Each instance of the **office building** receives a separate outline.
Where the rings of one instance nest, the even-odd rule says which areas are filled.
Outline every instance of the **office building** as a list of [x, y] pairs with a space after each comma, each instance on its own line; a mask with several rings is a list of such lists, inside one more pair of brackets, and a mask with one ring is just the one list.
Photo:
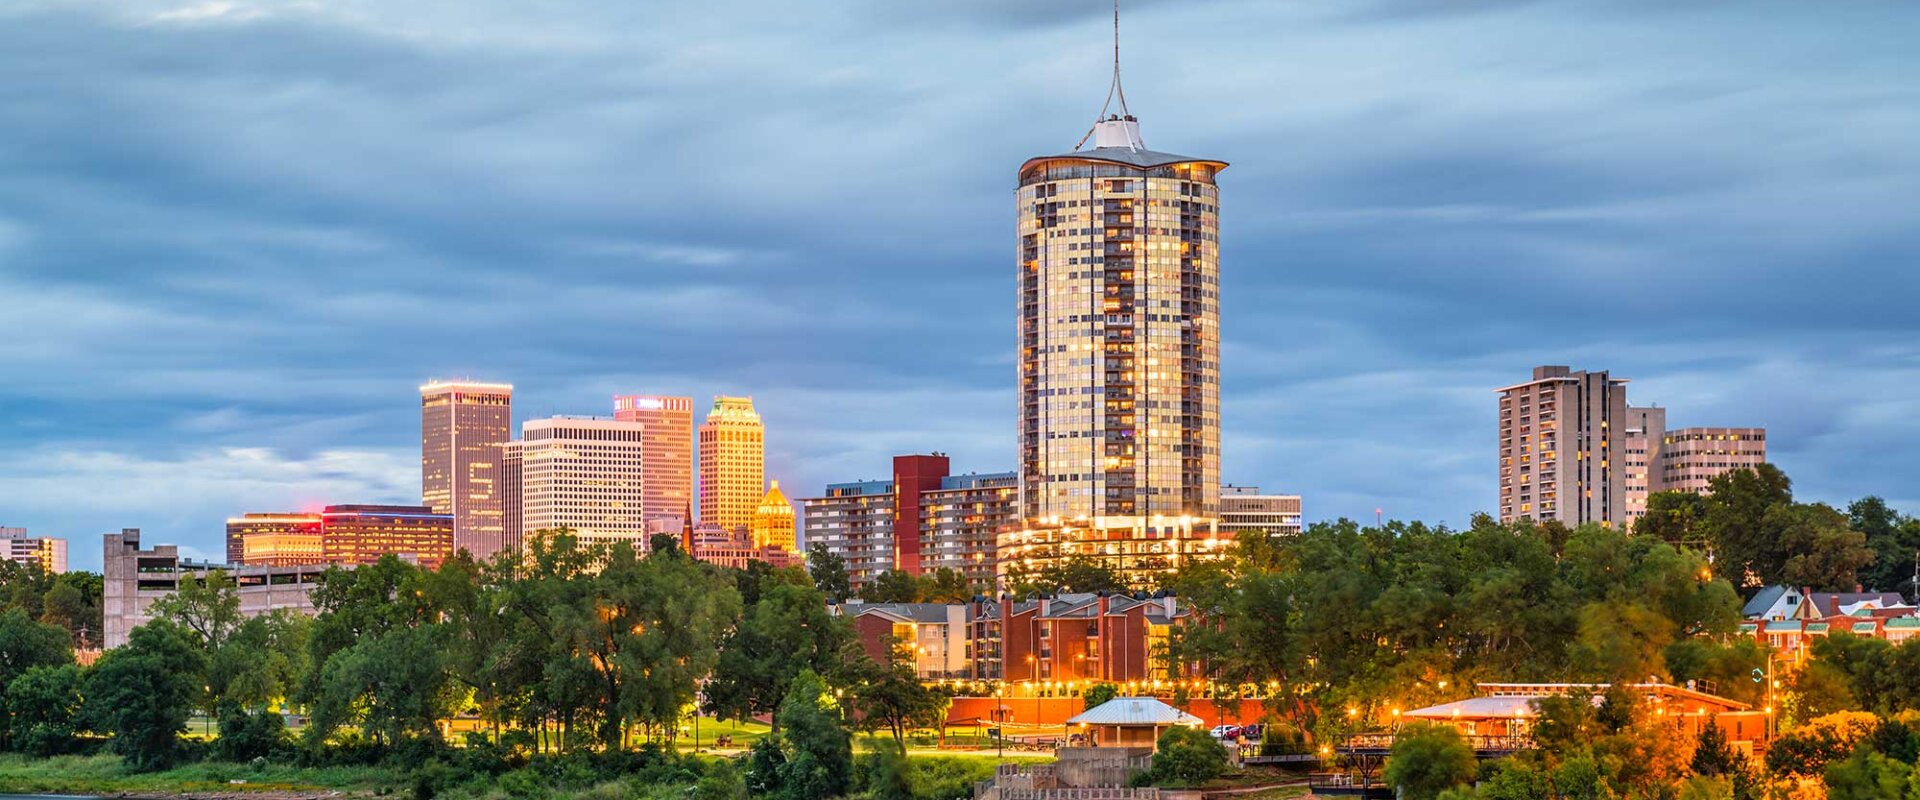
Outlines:
[[521, 454], [523, 443], [517, 439], [501, 444], [503, 529], [502, 538], [503, 552], [510, 552], [517, 558], [523, 553], [525, 528], [524, 523], [524, 472]]
[[694, 497], [692, 399], [688, 397], [626, 395], [614, 397], [616, 420], [642, 423], [644, 427], [643, 467], [645, 476], [645, 514], [649, 517], [681, 516], [690, 508]]
[[215, 570], [223, 570], [235, 582], [240, 614], [247, 618], [283, 609], [311, 616], [315, 611], [310, 594], [328, 565], [315, 564], [284, 566], [238, 566], [198, 562], [181, 558], [175, 545], [162, 545], [142, 550], [139, 530], [129, 528], [120, 533], [103, 535], [103, 643], [108, 650], [126, 643], [132, 630], [150, 620], [151, 604], [176, 593], [183, 578], [203, 580]]
[[1622, 465], [1620, 478], [1624, 495], [1625, 519], [1629, 526], [1645, 515], [1650, 494], [1661, 491], [1660, 457], [1666, 422], [1666, 409], [1659, 407], [1645, 407], [1627, 406], [1619, 459]]
[[778, 480], [772, 482], [755, 511], [751, 528], [750, 540], [755, 547], [780, 549], [792, 553], [797, 553], [798, 549], [795, 511], [791, 503], [780, 490]]
[[766, 487], [764, 468], [764, 427], [750, 397], [720, 397], [715, 398], [713, 406], [699, 430], [699, 520], [731, 530], [748, 530]]
[[426, 506], [353, 504], [326, 506], [322, 512], [322, 550], [325, 564], [358, 565], [372, 563], [387, 555], [392, 555], [434, 570], [454, 553], [455, 523], [453, 515], [437, 512]]
[[1271, 536], [1298, 536], [1302, 531], [1302, 499], [1299, 495], [1265, 494], [1258, 487], [1227, 485], [1221, 489], [1219, 532], [1222, 537], [1232, 539], [1244, 532], [1256, 532]]
[[1498, 389], [1500, 521], [1524, 519], [1561, 522], [1571, 527], [1590, 522], [1608, 526], [1624, 525], [1627, 516], [1620, 455], [1627, 418], [1626, 379], [1614, 379], [1606, 372], [1574, 371], [1564, 365], [1535, 367], [1531, 381]]
[[627, 541], [640, 552], [646, 550], [645, 434], [643, 422], [586, 417], [561, 416], [524, 422], [518, 446], [512, 449], [519, 475], [520, 526], [524, 535], [565, 528], [572, 531], [583, 543], [604, 544]]
[[249, 513], [240, 517], [227, 519], [227, 563], [237, 565], [270, 566], [288, 566], [325, 563], [323, 540], [323, 518], [322, 514], [284, 513]]
[[1711, 481], [1723, 473], [1735, 469], [1753, 469], [1766, 462], [1766, 429], [1762, 428], [1690, 427], [1665, 432], [1659, 456], [1661, 491], [1685, 491], [1708, 495]]
[[1018, 478], [1015, 472], [949, 475], [941, 478], [938, 488], [921, 495], [921, 564], [925, 570], [950, 569], [960, 572], [970, 584], [989, 592], [996, 584], [997, 538], [1000, 533], [1020, 528]]
[[806, 545], [820, 544], [845, 559], [855, 589], [892, 568], [918, 575], [937, 568], [957, 569], [983, 590], [993, 586], [998, 534], [1019, 527], [1017, 476], [1013, 473], [950, 475], [947, 455], [937, 453], [895, 456], [892, 480], [830, 484], [824, 497], [802, 499]]
[[1122, 96], [1116, 59], [1112, 94], [1122, 97], [1118, 114], [1105, 115], [1088, 135], [1092, 148], [1028, 159], [1018, 172], [1018, 434], [1023, 521], [1033, 529], [1001, 540], [1003, 568], [1011, 546], [1021, 563], [1035, 567], [1073, 556], [1093, 557], [1151, 584], [1154, 571], [1215, 554], [1220, 462], [1219, 197], [1215, 181], [1226, 162], [1148, 150]]
[[0, 558], [22, 564], [36, 564], [48, 573], [62, 574], [68, 571], [68, 542], [63, 538], [30, 536], [25, 528], [15, 527], [0, 527]]
[[512, 546], [506, 535], [503, 481], [501, 473], [501, 446], [511, 439], [511, 385], [502, 384], [431, 381], [420, 389], [422, 404], [422, 503], [437, 513], [451, 515], [454, 520], [455, 546], [482, 560]]

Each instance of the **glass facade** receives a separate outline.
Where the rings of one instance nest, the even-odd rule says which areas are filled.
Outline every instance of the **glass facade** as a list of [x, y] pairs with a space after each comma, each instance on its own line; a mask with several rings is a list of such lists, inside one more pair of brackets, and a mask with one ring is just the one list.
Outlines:
[[1032, 159], [1021, 169], [1019, 192], [1019, 432], [1023, 515], [1030, 521], [1089, 517], [1212, 516], [1217, 512], [1219, 479], [1218, 194], [1214, 176], [1225, 163], [1105, 146], [1087, 152]]
[[511, 385], [458, 382], [432, 382], [422, 387], [422, 503], [437, 512], [454, 517], [455, 547], [468, 550], [476, 558], [487, 559], [499, 550], [511, 548], [505, 521], [505, 483], [501, 465], [501, 446], [511, 439]]

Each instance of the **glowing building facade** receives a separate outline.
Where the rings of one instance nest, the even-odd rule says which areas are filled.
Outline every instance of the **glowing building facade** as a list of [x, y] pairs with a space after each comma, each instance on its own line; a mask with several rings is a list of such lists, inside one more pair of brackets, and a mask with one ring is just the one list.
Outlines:
[[390, 505], [332, 505], [322, 511], [322, 546], [324, 563], [350, 565], [370, 564], [387, 555], [393, 555], [433, 570], [454, 553], [454, 518], [425, 506]]
[[1089, 134], [1092, 148], [1029, 159], [1018, 171], [1018, 408], [1022, 515], [1036, 529], [1001, 538], [1003, 566], [1010, 546], [1019, 558], [1035, 562], [1077, 554], [1109, 559], [1112, 566], [1135, 574], [1153, 562], [1170, 569], [1186, 557], [1205, 554], [1219, 506], [1219, 197], [1215, 179], [1227, 163], [1148, 150], [1119, 88], [1117, 59], [1113, 85], [1123, 113], [1101, 119]]
[[501, 463], [501, 446], [511, 439], [511, 386], [504, 384], [432, 381], [421, 387], [422, 409], [422, 503], [439, 513], [453, 516], [456, 548], [468, 550], [476, 558], [485, 559], [514, 544], [508, 539], [505, 523], [504, 479]]
[[681, 517], [690, 509], [693, 498], [693, 445], [692, 398], [684, 397], [628, 395], [614, 397], [615, 420], [638, 422], [644, 424], [645, 515], [649, 518]]
[[1627, 507], [1624, 454], [1628, 424], [1626, 380], [1611, 378], [1608, 372], [1575, 371], [1566, 366], [1547, 365], [1534, 368], [1532, 381], [1499, 388], [1499, 416], [1500, 518], [1503, 523], [1517, 520], [1558, 521], [1571, 527], [1591, 522], [1611, 527], [1625, 524]]
[[749, 531], [766, 486], [764, 470], [764, 425], [750, 397], [718, 396], [699, 431], [700, 521], [732, 531]]
[[797, 542], [796, 515], [792, 504], [781, 491], [777, 479], [771, 485], [755, 510], [751, 528], [751, 542], [755, 548], [777, 548], [793, 554], [798, 551]]
[[522, 427], [521, 440], [509, 449], [519, 488], [519, 528], [525, 536], [541, 530], [571, 529], [582, 542], [599, 544], [627, 541], [638, 551], [644, 551], [647, 543], [645, 429], [643, 422], [564, 416], [526, 421]]
[[285, 513], [251, 513], [227, 520], [227, 562], [234, 565], [287, 566], [325, 563], [323, 543], [323, 517], [319, 514]]

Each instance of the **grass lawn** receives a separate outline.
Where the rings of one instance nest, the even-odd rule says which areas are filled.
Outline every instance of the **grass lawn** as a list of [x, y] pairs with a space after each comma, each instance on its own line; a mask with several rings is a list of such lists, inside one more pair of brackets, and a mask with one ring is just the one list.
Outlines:
[[405, 787], [405, 777], [392, 770], [376, 767], [334, 767], [306, 768], [272, 765], [257, 770], [248, 765], [214, 762], [191, 763], [171, 770], [148, 773], [132, 773], [124, 768], [118, 755], [68, 756], [38, 759], [18, 755], [0, 756], [0, 793], [114, 794], [119, 793], [171, 795], [210, 792], [291, 792], [333, 790], [368, 793]]

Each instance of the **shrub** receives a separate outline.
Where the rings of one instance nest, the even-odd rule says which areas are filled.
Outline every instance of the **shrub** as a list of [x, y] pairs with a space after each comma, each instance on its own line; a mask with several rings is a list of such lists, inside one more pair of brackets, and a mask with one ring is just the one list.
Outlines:
[[1184, 726], [1174, 726], [1163, 733], [1157, 743], [1152, 762], [1152, 774], [1155, 785], [1174, 787], [1192, 787], [1216, 778], [1226, 770], [1227, 754], [1224, 748], [1204, 731]]
[[240, 762], [260, 758], [269, 758], [283, 751], [288, 742], [283, 718], [277, 713], [269, 711], [249, 712], [235, 704], [225, 704], [220, 710], [218, 721], [220, 733], [212, 748], [213, 757], [221, 760]]
[[1403, 800], [1433, 800], [1446, 790], [1471, 783], [1478, 772], [1474, 752], [1457, 729], [1444, 725], [1416, 724], [1407, 727], [1395, 741], [1383, 773], [1384, 780], [1397, 789]]

